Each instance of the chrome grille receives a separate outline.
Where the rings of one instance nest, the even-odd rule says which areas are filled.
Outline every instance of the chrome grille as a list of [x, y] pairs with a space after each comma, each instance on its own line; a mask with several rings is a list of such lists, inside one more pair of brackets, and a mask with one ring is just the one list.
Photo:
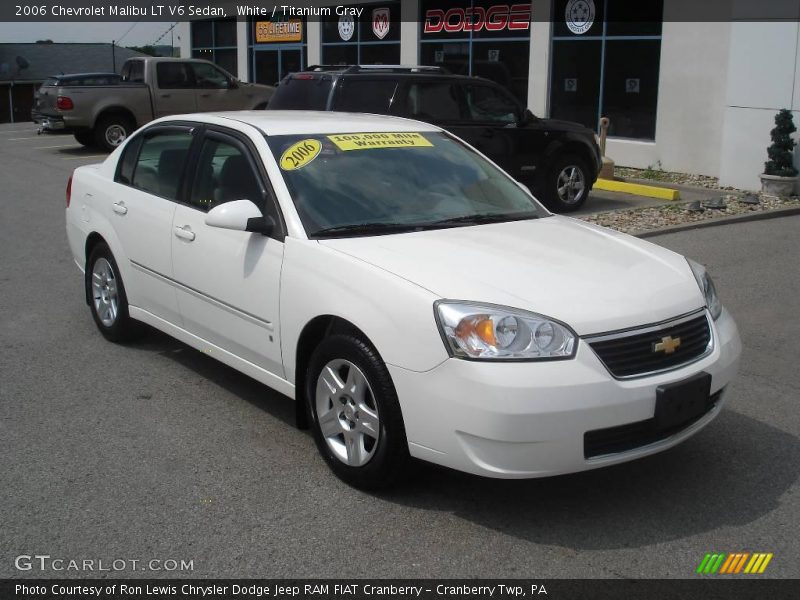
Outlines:
[[[711, 329], [706, 313], [702, 311], [660, 324], [632, 330], [585, 337], [587, 342], [614, 377], [619, 378], [636, 377], [673, 369], [697, 360], [711, 351], [712, 344]], [[672, 352], [658, 351], [654, 348], [664, 343], [666, 337], [674, 341], [680, 337], [680, 343]]]

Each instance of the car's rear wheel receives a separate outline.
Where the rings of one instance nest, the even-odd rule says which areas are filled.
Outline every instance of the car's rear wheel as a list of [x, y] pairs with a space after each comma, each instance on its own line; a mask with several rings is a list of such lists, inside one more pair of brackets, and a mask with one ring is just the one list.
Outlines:
[[74, 137], [78, 143], [84, 146], [90, 147], [95, 145], [95, 138], [94, 133], [90, 130], [82, 130], [74, 133]]
[[87, 262], [86, 277], [86, 283], [92, 316], [98, 328], [105, 338], [114, 342], [121, 342], [130, 341], [142, 335], [143, 328], [141, 324], [130, 317], [125, 289], [117, 264], [110, 250], [106, 244], [101, 242], [94, 247]]
[[336, 475], [349, 484], [364, 489], [378, 489], [388, 486], [405, 472], [409, 457], [404, 425], [396, 392], [385, 364], [372, 346], [355, 335], [335, 335], [325, 339], [312, 354], [306, 378], [306, 397], [317, 447], [325, 460]]
[[580, 208], [587, 200], [591, 186], [587, 164], [583, 159], [575, 155], [565, 155], [555, 160], [548, 172], [548, 181], [546, 193], [546, 201], [549, 207], [556, 212], [571, 212]]
[[123, 143], [133, 130], [133, 126], [128, 118], [123, 115], [107, 115], [99, 118], [94, 129], [95, 143], [105, 150], [110, 152]]

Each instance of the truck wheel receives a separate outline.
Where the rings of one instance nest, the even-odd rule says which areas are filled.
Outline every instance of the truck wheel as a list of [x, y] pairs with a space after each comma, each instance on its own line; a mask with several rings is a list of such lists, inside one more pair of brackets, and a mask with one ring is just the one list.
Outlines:
[[95, 126], [94, 133], [96, 145], [110, 152], [124, 142], [133, 130], [133, 127], [128, 119], [121, 115], [107, 115], [99, 118]]
[[312, 421], [312, 429], [317, 447], [328, 465], [339, 478], [353, 486], [363, 489], [378, 489], [388, 487], [403, 475], [409, 460], [408, 444], [396, 391], [386, 366], [373, 347], [359, 337], [351, 335], [334, 335], [323, 340], [312, 355], [307, 373], [305, 395]]
[[589, 175], [589, 170], [584, 160], [575, 155], [564, 155], [556, 158], [548, 171], [545, 198], [549, 208], [556, 212], [571, 212], [580, 208], [585, 202], [589, 194], [591, 185]]
[[82, 130], [74, 133], [74, 137], [78, 143], [84, 146], [90, 147], [95, 145], [95, 137], [92, 131], [88, 130]]

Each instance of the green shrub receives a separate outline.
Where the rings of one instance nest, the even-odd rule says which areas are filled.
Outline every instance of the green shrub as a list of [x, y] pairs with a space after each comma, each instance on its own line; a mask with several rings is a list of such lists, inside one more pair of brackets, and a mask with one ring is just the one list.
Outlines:
[[767, 175], [789, 177], [797, 176], [798, 171], [793, 164], [793, 152], [796, 142], [790, 137], [797, 129], [793, 122], [793, 115], [788, 109], [781, 109], [775, 117], [775, 127], [771, 132], [772, 143], [768, 148], [769, 159], [765, 164], [764, 173]]

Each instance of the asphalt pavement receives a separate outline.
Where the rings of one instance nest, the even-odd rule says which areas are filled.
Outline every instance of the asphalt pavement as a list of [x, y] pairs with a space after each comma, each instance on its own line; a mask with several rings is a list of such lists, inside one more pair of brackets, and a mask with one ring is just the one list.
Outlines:
[[[38, 137], [32, 124], [0, 125], [0, 463], [0, 577], [87, 576], [109, 573], [16, 569], [16, 556], [45, 555], [66, 560], [127, 561], [118, 576], [265, 577], [691, 577], [706, 552], [774, 552], [764, 577], [800, 578], [800, 439], [798, 344], [800, 339], [799, 216], [745, 223], [655, 237], [649, 240], [690, 256], [709, 267], [723, 301], [737, 319], [745, 346], [741, 373], [728, 392], [726, 409], [712, 425], [679, 447], [636, 462], [580, 474], [528, 481], [493, 481], [419, 464], [403, 489], [375, 495], [353, 490], [334, 478], [318, 456], [310, 434], [293, 428], [293, 402], [206, 356], [157, 332], [130, 346], [110, 345], [97, 331], [84, 301], [81, 276], [69, 253], [64, 230], [64, 187], [72, 168], [102, 159], [102, 154], [76, 146], [70, 137]], [[163, 571], [169, 560], [191, 562], [192, 570]], [[160, 561], [161, 571], [141, 571], [150, 560]]]

